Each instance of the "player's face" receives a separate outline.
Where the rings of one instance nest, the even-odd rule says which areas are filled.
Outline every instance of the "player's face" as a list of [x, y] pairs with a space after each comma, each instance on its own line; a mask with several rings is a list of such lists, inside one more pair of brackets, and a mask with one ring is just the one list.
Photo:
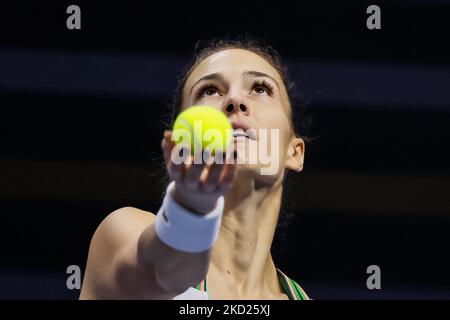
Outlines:
[[[290, 104], [285, 86], [277, 70], [273, 67], [263, 58], [256, 54], [246, 50], [238, 49], [227, 49], [213, 54], [201, 62], [193, 71], [186, 82], [183, 93], [183, 109], [195, 105], [210, 105], [222, 110], [227, 115], [235, 130], [234, 135], [234, 146], [238, 154], [239, 170], [245, 170], [254, 173], [262, 178], [271, 180], [280, 176], [286, 166], [292, 169], [299, 170], [291, 167], [293, 163], [289, 162], [290, 155], [294, 153], [293, 139], [300, 139], [294, 137], [290, 122]], [[301, 158], [303, 164], [303, 146], [302, 144]]]

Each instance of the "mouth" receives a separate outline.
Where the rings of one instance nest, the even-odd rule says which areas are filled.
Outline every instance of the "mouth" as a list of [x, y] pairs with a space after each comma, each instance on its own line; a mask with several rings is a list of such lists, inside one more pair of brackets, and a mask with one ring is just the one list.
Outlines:
[[233, 137], [236, 138], [241, 138], [241, 137], [249, 139], [249, 135], [241, 129], [236, 129], [238, 130], [233, 130]]
[[256, 131], [253, 129], [249, 129], [245, 131], [242, 129], [234, 129], [232, 134], [233, 138], [234, 138], [237, 140], [243, 139], [256, 140]]
[[233, 128], [233, 132], [232, 134], [233, 138], [239, 139], [243, 139], [256, 140], [256, 130], [253, 129], [242, 123], [241, 123], [236, 122], [232, 123]]

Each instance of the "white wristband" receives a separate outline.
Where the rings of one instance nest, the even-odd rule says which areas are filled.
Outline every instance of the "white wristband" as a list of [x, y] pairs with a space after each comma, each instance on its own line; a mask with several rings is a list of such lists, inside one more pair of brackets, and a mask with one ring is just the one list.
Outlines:
[[172, 196], [172, 191], [176, 182], [171, 182], [167, 188], [163, 203], [157, 214], [155, 224], [156, 232], [158, 236], [164, 243], [173, 248], [180, 251], [191, 252], [200, 252], [209, 249], [214, 243], [218, 237], [221, 221], [224, 205], [224, 200], [222, 195], [218, 200], [214, 210], [203, 216], [195, 214], [178, 204]]

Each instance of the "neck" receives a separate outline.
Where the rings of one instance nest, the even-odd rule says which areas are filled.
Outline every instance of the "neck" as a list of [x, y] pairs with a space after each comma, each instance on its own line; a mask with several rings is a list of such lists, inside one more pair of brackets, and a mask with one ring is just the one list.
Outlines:
[[242, 177], [235, 182], [225, 198], [225, 207], [219, 237], [212, 252], [212, 267], [219, 276], [226, 279], [228, 284], [242, 295], [246, 295], [252, 292], [279, 292], [278, 279], [275, 266], [270, 252], [280, 209], [282, 190], [282, 184], [260, 185], [249, 177]]

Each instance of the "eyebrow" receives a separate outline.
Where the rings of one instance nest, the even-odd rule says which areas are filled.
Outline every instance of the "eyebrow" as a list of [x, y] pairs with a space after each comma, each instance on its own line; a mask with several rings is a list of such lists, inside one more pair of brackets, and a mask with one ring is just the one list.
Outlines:
[[222, 82], [224, 82], [224, 76], [220, 73], [213, 73], [205, 76], [196, 81], [192, 87], [191, 88], [190, 93], [192, 93], [193, 88], [198, 84], [196, 83], [202, 82], [200, 81], [211, 80], [218, 80]]
[[[222, 73], [212, 73], [202, 77], [194, 83], [190, 90], [190, 94], [191, 94], [193, 89], [199, 82], [207, 80], [217, 80], [225, 83], [225, 79]], [[245, 71], [241, 74], [244, 76], [265, 77], [266, 77], [270, 79], [275, 83], [279, 90], [279, 87], [280, 89], [278, 82], [271, 76], [265, 73], [257, 71], [251, 70], [249, 71]]]

